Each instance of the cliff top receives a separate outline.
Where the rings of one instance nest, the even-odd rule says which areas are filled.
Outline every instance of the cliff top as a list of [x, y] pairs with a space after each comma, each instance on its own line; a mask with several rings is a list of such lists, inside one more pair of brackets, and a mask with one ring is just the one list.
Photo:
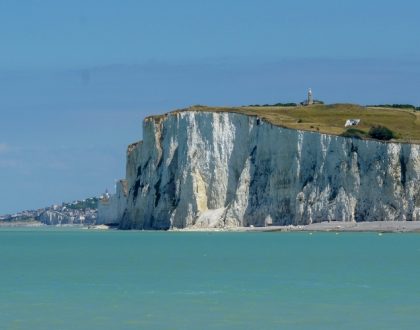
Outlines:
[[[343, 127], [348, 119], [360, 119], [360, 124], [356, 126], [350, 127], [358, 130], [357, 135], [363, 138], [368, 138], [367, 133], [371, 127], [379, 125], [384, 126], [392, 130], [395, 136], [393, 140], [399, 142], [420, 143], [420, 111], [394, 108], [376, 107], [367, 107], [351, 104], [340, 104], [324, 105], [318, 104], [317, 105], [292, 107], [276, 106], [215, 107], [199, 106], [194, 106], [181, 110], [177, 110], [171, 113], [176, 113], [182, 111], [227, 112], [238, 113], [253, 116], [257, 116], [274, 125], [289, 128], [335, 135], [340, 135], [346, 132], [349, 128]], [[158, 120], [161, 116], [152, 116]]]

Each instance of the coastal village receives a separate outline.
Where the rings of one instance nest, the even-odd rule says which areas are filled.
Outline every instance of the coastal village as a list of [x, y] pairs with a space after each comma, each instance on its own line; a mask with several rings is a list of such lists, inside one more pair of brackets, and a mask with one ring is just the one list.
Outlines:
[[16, 224], [29, 223], [43, 225], [91, 225], [96, 223], [97, 219], [97, 208], [98, 198], [92, 197], [84, 200], [76, 201], [69, 203], [64, 203], [34, 210], [28, 210], [0, 216], [0, 223], [11, 225]]

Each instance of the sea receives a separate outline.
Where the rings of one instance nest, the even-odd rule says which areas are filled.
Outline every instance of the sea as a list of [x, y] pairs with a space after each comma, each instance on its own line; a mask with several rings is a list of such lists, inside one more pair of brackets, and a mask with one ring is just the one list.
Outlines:
[[0, 228], [0, 329], [248, 329], [418, 329], [420, 325], [420, 233], [347, 233], [295, 232], [291, 233], [269, 232], [192, 232], [102, 231], [68, 228], [43, 227], [39, 228]]

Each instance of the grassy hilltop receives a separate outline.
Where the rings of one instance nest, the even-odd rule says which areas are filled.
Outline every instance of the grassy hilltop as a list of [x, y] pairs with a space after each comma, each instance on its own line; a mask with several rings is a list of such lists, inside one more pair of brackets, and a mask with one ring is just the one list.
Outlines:
[[347, 130], [344, 126], [347, 119], [360, 119], [360, 125], [351, 128], [359, 130], [358, 135], [364, 138], [369, 138], [368, 132], [373, 127], [378, 125], [388, 127], [394, 134], [394, 138], [392, 141], [416, 143], [420, 143], [420, 111], [397, 108], [373, 107], [367, 107], [351, 104], [338, 104], [326, 105], [316, 104], [318, 105], [292, 107], [274, 106], [215, 107], [199, 106], [192, 106], [184, 111], [192, 111], [231, 112], [257, 116], [277, 126], [308, 131], [313, 131], [336, 135], [344, 134]]

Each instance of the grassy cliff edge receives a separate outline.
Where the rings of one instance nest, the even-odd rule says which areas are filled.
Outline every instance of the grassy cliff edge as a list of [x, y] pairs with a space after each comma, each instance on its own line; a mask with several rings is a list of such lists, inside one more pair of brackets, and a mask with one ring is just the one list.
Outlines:
[[[318, 105], [291, 107], [279, 107], [275, 106], [265, 107], [255, 107], [251, 106], [237, 107], [223, 107], [193, 106], [185, 109], [172, 111], [168, 114], [184, 111], [227, 112], [238, 113], [253, 116], [257, 116], [270, 123], [277, 126], [307, 131], [311, 131], [334, 135], [340, 135], [348, 131], [344, 126], [347, 119], [361, 119], [360, 124], [354, 127], [358, 130], [367, 134], [370, 128], [378, 125], [387, 127], [394, 133], [395, 138], [390, 141], [397, 142], [420, 144], [420, 111], [404, 109], [373, 107], [367, 107], [351, 104], [333, 104], [331, 105]], [[151, 116], [156, 119], [163, 117], [161, 116]]]

